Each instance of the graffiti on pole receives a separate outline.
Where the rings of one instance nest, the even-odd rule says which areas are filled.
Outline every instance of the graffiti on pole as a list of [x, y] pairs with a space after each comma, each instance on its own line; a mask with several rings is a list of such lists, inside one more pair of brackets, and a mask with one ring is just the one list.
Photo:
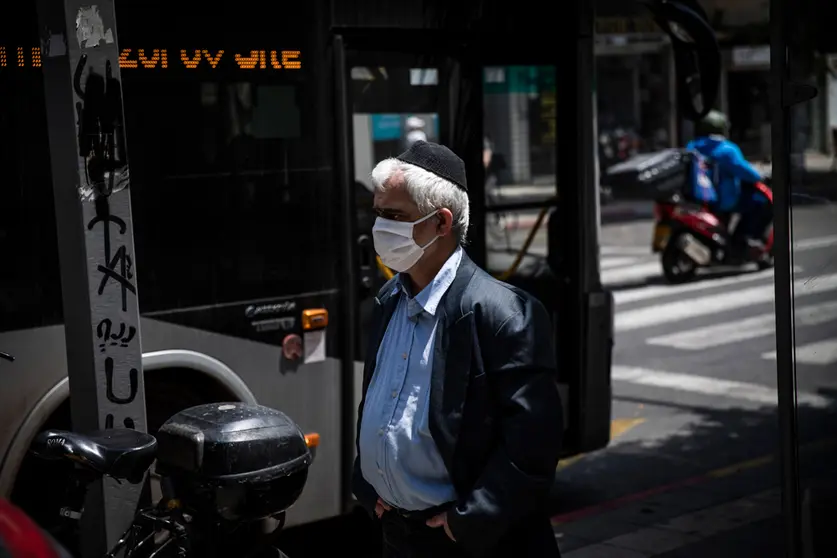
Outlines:
[[[75, 107], [77, 115], [79, 155], [82, 159], [84, 171], [79, 189], [82, 202], [93, 202], [96, 214], [85, 224], [89, 233], [101, 226], [101, 253], [94, 266], [99, 279], [94, 293], [99, 297], [117, 296], [118, 304], [104, 305], [107, 310], [95, 326], [106, 386], [105, 396], [112, 405], [125, 406], [134, 402], [139, 392], [139, 370], [133, 366], [118, 367], [118, 353], [136, 349], [132, 343], [138, 343], [138, 324], [131, 323], [129, 316], [134, 316], [136, 290], [129, 226], [126, 220], [112, 212], [111, 196], [129, 187], [130, 178], [125, 147], [121, 86], [113, 71], [112, 61], [105, 59], [103, 75], [88, 64], [88, 54], [82, 54], [76, 64], [73, 79], [73, 87], [77, 97]], [[105, 428], [113, 428], [115, 420], [113, 412], [105, 415]], [[135, 428], [135, 418], [127, 416], [121, 421], [126, 428]]]

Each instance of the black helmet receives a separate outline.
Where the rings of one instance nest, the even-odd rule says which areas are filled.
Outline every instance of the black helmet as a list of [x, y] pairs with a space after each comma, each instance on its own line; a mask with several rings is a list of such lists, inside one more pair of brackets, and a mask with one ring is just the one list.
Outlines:
[[729, 120], [725, 114], [716, 110], [711, 110], [707, 115], [696, 124], [695, 132], [697, 136], [706, 136], [714, 134], [728, 136], [729, 126]]

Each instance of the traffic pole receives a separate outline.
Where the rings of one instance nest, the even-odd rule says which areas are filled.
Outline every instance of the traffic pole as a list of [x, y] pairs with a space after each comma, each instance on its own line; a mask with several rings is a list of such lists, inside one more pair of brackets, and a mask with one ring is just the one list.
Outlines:
[[[114, 0], [101, 0], [95, 4], [73, 0], [38, 0], [42, 66], [61, 271], [66, 346], [73, 429], [79, 432], [113, 428], [146, 429], [142, 359], [130, 198], [130, 178], [125, 137]], [[139, 499], [141, 486], [105, 479], [90, 486], [80, 525], [81, 555], [86, 558], [103, 556], [131, 524]]]

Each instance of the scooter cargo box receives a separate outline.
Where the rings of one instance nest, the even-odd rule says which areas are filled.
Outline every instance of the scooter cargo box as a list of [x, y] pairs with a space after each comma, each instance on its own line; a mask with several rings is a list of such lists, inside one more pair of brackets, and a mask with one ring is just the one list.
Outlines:
[[156, 436], [158, 440], [157, 472], [169, 481], [174, 495], [187, 508], [199, 516], [213, 521], [217, 518], [233, 522], [252, 522], [268, 517], [277, 517], [297, 501], [305, 485], [313, 456], [299, 427], [282, 412], [262, 406], [239, 403], [215, 403], [190, 408], [176, 414], [161, 427]]
[[267, 407], [238, 403], [214, 403], [190, 408], [177, 413], [162, 426], [156, 436], [158, 441], [158, 472], [185, 474], [205, 480], [230, 481], [248, 483], [269, 481], [274, 478], [291, 475], [307, 468], [313, 460], [304, 435], [296, 423], [283, 413]]
[[654, 199], [662, 193], [682, 189], [689, 181], [692, 160], [687, 151], [678, 149], [668, 149], [654, 153], [641, 154], [607, 169], [602, 178], [602, 184], [611, 188], [614, 198], [618, 200], [634, 199], [647, 200]]

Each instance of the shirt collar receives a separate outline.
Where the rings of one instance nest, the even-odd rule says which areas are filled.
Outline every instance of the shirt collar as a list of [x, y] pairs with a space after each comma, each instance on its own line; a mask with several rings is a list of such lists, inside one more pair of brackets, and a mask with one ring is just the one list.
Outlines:
[[398, 274], [398, 288], [407, 296], [408, 310], [408, 316], [413, 320], [423, 311], [435, 316], [437, 310], [441, 300], [454, 280], [461, 261], [463, 252], [461, 246], [457, 246], [452, 255], [448, 258], [432, 281], [414, 297], [411, 297], [409, 288], [404, 282], [407, 278], [402, 278], [402, 274]]

